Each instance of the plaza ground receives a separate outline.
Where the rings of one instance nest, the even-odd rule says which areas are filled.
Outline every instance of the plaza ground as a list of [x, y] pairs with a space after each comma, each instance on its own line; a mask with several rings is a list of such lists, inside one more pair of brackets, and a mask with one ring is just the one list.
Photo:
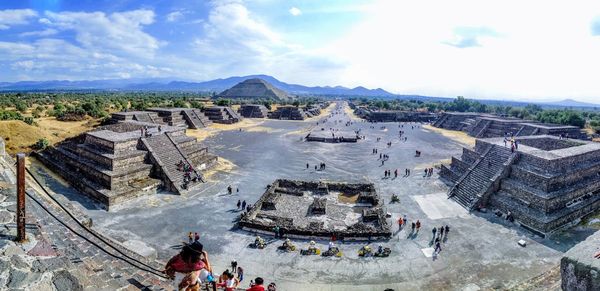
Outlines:
[[[340, 130], [359, 130], [367, 138], [356, 143], [337, 143], [304, 142], [303, 138], [319, 119], [309, 121], [249, 120], [241, 130], [220, 130], [207, 135], [203, 141], [212, 152], [230, 162], [226, 170], [217, 172], [197, 191], [183, 197], [166, 193], [138, 198], [107, 212], [98, 208], [88, 200], [82, 198], [72, 189], [48, 175], [41, 175], [51, 189], [71, 199], [93, 218], [95, 228], [119, 241], [138, 240], [157, 250], [159, 259], [165, 261], [177, 252], [177, 246], [187, 239], [188, 231], [199, 233], [216, 271], [223, 272], [234, 258], [245, 270], [244, 287], [252, 277], [261, 276], [268, 282], [275, 282], [283, 290], [382, 290], [389, 287], [398, 290], [468, 290], [509, 288], [550, 270], [557, 265], [564, 252], [594, 231], [585, 227], [576, 227], [543, 239], [489, 213], [469, 213], [446, 197], [448, 187], [437, 178], [437, 169], [432, 177], [423, 177], [423, 171], [461, 153], [462, 146], [470, 142], [452, 133], [444, 133], [411, 123], [382, 123], [372, 124], [353, 119], [354, 124], [348, 127], [341, 121]], [[392, 248], [392, 255], [387, 258], [360, 258], [356, 253], [365, 242], [346, 242], [339, 244], [344, 256], [340, 258], [313, 256], [302, 256], [298, 253], [280, 253], [275, 249], [283, 242], [267, 236], [268, 246], [262, 250], [247, 248], [255, 238], [254, 234], [234, 229], [234, 223], [239, 214], [236, 205], [238, 199], [253, 204], [262, 194], [266, 186], [279, 178], [305, 180], [320, 180], [374, 183], [392, 217], [394, 236], [390, 241], [373, 242]], [[449, 225], [450, 233], [442, 245], [442, 253], [434, 260], [431, 256], [432, 228]], [[410, 235], [410, 229], [399, 231], [395, 220], [405, 214], [410, 221], [421, 220], [422, 228], [418, 234]], [[326, 122], [325, 127], [333, 126], [334, 120], [350, 120], [345, 109]], [[390, 156], [383, 167], [378, 155], [371, 154], [373, 147]], [[399, 178], [383, 179], [385, 169], [398, 169]], [[400, 203], [387, 205], [393, 193], [399, 195]], [[327, 164], [326, 171], [315, 171], [313, 166], [322, 162]], [[306, 248], [307, 240], [295, 240], [297, 247]], [[398, 130], [404, 130], [408, 141], [400, 141]], [[521, 239], [527, 240], [527, 248], [520, 247], [516, 242]], [[410, 177], [402, 177], [405, 167], [412, 170]], [[327, 247], [327, 241], [316, 241], [322, 250]], [[227, 195], [227, 185], [233, 186], [234, 195]], [[45, 171], [39, 164], [33, 163], [39, 174]], [[415, 149], [423, 153], [415, 158]], [[385, 146], [391, 140], [392, 147]]]

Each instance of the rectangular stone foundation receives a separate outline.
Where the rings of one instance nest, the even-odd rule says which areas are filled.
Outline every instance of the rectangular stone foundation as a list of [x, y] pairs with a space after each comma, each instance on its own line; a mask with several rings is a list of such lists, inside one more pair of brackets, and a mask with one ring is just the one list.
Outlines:
[[311, 238], [317, 237], [329, 238], [333, 235], [342, 239], [385, 239], [391, 237], [391, 227], [386, 219], [383, 205], [375, 191], [373, 184], [355, 184], [328, 182], [316, 182], [285, 180], [281, 179], [274, 182], [253, 206], [251, 211], [241, 216], [238, 226], [249, 231], [260, 232], [271, 232], [274, 226], [278, 226], [289, 236]]

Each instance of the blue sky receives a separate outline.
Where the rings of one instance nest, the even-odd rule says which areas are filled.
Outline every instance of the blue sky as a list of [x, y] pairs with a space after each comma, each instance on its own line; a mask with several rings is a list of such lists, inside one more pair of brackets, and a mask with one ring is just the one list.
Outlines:
[[292, 0], [151, 1], [129, 0], [96, 1], [31, 0], [27, 1], [0, 1], [0, 81], [108, 79], [117, 78], [163, 78], [199, 81], [236, 75], [269, 74], [283, 81], [308, 85], [333, 85], [379, 87], [395, 93], [521, 100], [551, 100], [569, 98], [600, 103], [600, 84], [596, 77], [600, 62], [600, 1], [488, 1], [466, 0], [443, 1], [365, 0]]

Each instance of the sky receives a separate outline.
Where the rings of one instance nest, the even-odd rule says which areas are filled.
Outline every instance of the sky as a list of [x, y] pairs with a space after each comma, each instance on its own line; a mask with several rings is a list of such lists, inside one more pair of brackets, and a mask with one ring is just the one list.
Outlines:
[[0, 82], [35, 80], [85, 80], [131, 78], [158, 78], [198, 81], [254, 74], [268, 74], [291, 84], [381, 88], [393, 93], [526, 101], [547, 101], [568, 98], [600, 104], [600, 1], [474, 0], [407, 1], [401, 0], [222, 0], [152, 1], [130, 0], [2, 0], [0, 4]]

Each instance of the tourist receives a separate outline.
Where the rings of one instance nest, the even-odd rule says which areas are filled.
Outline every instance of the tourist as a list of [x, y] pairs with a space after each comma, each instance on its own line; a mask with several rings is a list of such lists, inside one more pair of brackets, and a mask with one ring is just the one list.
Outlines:
[[411, 232], [414, 232], [415, 230], [416, 225], [415, 222], [412, 222], [411, 227]]
[[238, 200], [236, 205], [238, 210], [240, 209], [241, 204], [241, 200]]
[[264, 281], [261, 277], [257, 277], [251, 282], [251, 286], [248, 290], [247, 288], [246, 291], [265, 291], [265, 290], [262, 284], [264, 283]]
[[401, 230], [403, 225], [404, 221], [402, 217], [401, 216], [398, 220], [399, 230]]
[[306, 169], [309, 169], [309, 163], [306, 164]]
[[231, 196], [232, 192], [232, 188], [230, 184], [227, 188], [228, 194], [230, 194]]
[[239, 284], [239, 280], [230, 272], [229, 271], [225, 271], [223, 275], [223, 282], [222, 282], [216, 285], [219, 287], [224, 287], [226, 291], [232, 291], [236, 290]]
[[246, 208], [246, 202], [244, 199], [241, 206], [242, 211], [243, 210]]
[[237, 267], [238, 264], [236, 260], [235, 259], [231, 261], [232, 272], [235, 273], [236, 273]]
[[450, 229], [448, 225], [445, 226], [445, 230], [446, 238], [448, 236], [449, 230]]
[[188, 240], [189, 244], [193, 243], [193, 237], [194, 239], [193, 234], [192, 232], [189, 232], [188, 236]]
[[196, 231], [194, 234], [194, 241], [197, 242], [199, 241], [200, 237], [198, 233]]
[[203, 245], [199, 242], [195, 242], [188, 245], [184, 245], [180, 253], [171, 258], [166, 265], [163, 273], [174, 280], [175, 288], [178, 290], [185, 290], [189, 287], [189, 290], [198, 290], [198, 283], [213, 282], [214, 278], [210, 274], [210, 266], [207, 253], [203, 249]]
[[242, 267], [240, 266], [238, 266], [237, 269], [237, 274], [239, 282], [242, 282], [244, 277], [244, 271]]
[[419, 232], [421, 225], [420, 221], [418, 220], [417, 219], [416, 226], [416, 231]]
[[440, 253], [442, 249], [441, 248], [441, 243], [439, 242], [438, 241], [435, 245], [435, 249], [433, 250], [437, 253]]
[[444, 227], [443, 226], [439, 228], [441, 238], [442, 236], [443, 238], [444, 232]]
[[403, 215], [403, 220], [406, 225], [408, 222], [407, 215], [405, 215], [407, 214]]
[[437, 228], [435, 227], [433, 227], [432, 232], [434, 239], [436, 236]]
[[397, 178], [398, 174], [398, 169], [395, 169], [394, 174], [394, 178]]
[[267, 290], [270, 291], [276, 291], [276, 284], [273, 282], [272, 282], [268, 285]]

